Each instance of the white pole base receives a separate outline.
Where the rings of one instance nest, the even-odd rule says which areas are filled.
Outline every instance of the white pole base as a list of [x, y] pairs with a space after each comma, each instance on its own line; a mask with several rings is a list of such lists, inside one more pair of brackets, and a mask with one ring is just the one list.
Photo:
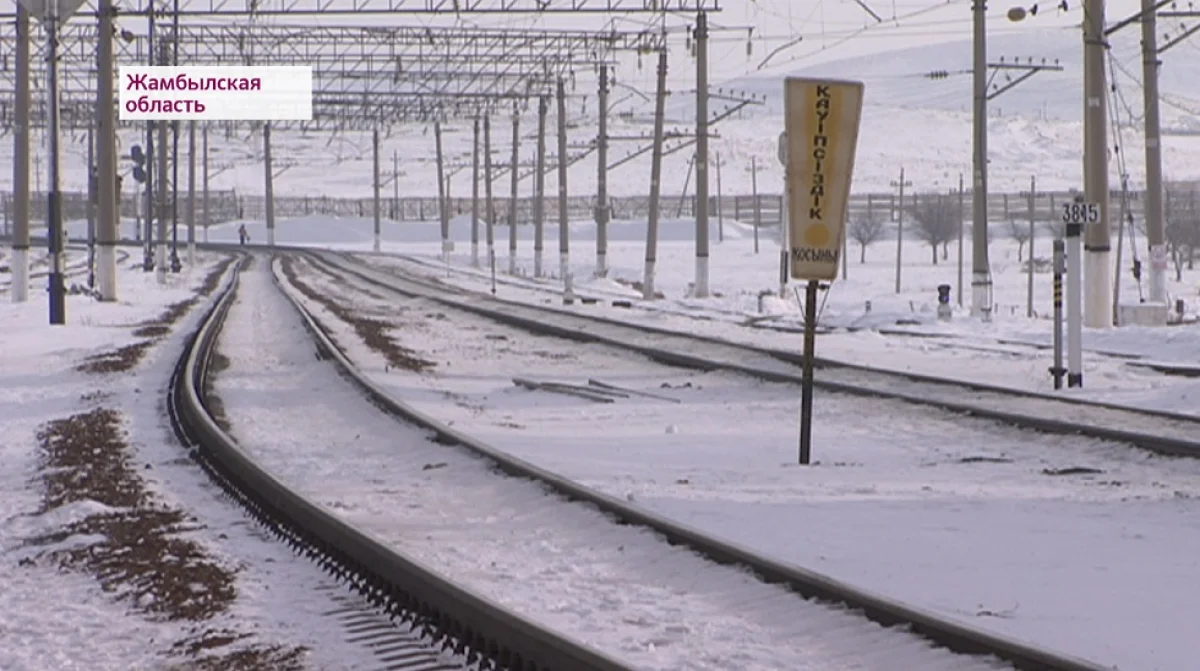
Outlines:
[[693, 291], [693, 297], [698, 298], [707, 298], [709, 295], [709, 276], [708, 257], [697, 257], [695, 265], [695, 281]]
[[596, 262], [595, 277], [606, 277], [608, 273], [608, 269], [606, 261], [606, 252], [598, 252], [596, 258]]
[[472, 267], [476, 268], [480, 268], [479, 247], [478, 242], [472, 242], [471, 251], [471, 260]]
[[117, 300], [117, 276], [116, 247], [108, 245], [97, 246], [96, 267], [97, 284], [100, 300], [106, 302], [112, 302]]
[[569, 254], [561, 253], [560, 256], [560, 276], [566, 283], [569, 273]]
[[543, 250], [535, 250], [534, 261], [534, 278], [540, 278], [543, 276]]
[[155, 253], [155, 267], [156, 279], [159, 284], [165, 284], [167, 275], [167, 256], [168, 248], [165, 243], [157, 243]]
[[655, 296], [654, 279], [655, 281], [655, 262], [651, 261], [647, 261], [644, 266], [643, 285], [643, 298], [646, 300], [653, 300]]
[[195, 242], [189, 242], [187, 249], [187, 264], [190, 266], [194, 265], [195, 261], [196, 250], [196, 246]]
[[970, 317], [990, 321], [992, 311], [991, 298], [992, 281], [988, 272], [972, 271], [971, 286], [971, 293], [972, 299], [970, 311]]
[[1166, 304], [1167, 300], [1166, 280], [1168, 265], [1168, 257], [1165, 245], [1157, 245], [1150, 248], [1149, 296], [1149, 302]]
[[381, 239], [380, 234], [376, 233], [373, 240], [373, 251], [377, 253], [381, 251]]
[[28, 249], [13, 249], [10, 264], [12, 279], [10, 287], [10, 294], [13, 303], [22, 303], [28, 301], [29, 269]]
[[268, 246], [275, 246], [275, 232], [274, 228], [269, 228], [266, 230], [267, 238], [267, 242]]
[[1113, 327], [1113, 284], [1111, 252], [1105, 251], [1084, 251], [1084, 325], [1090, 328], [1104, 329]]

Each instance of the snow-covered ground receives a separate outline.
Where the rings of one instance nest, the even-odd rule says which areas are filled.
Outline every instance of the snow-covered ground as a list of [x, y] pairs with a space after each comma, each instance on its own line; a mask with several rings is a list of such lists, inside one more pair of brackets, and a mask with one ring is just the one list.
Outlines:
[[[990, 244], [995, 312], [990, 324], [969, 317], [970, 287], [962, 292], [964, 303], [947, 323], [936, 320], [937, 285], [951, 284], [951, 303], [957, 299], [957, 243], [950, 243], [948, 258], [932, 264], [929, 247], [917, 241], [905, 242], [902, 255], [900, 293], [895, 292], [895, 240], [869, 245], [865, 263], [859, 263], [859, 245], [850, 242], [847, 279], [837, 279], [822, 300], [820, 324], [833, 330], [817, 339], [817, 356], [862, 364], [1052, 392], [1052, 274], [1034, 272], [1034, 318], [1026, 318], [1028, 277], [1014, 241], [1001, 237]], [[695, 262], [692, 220], [667, 220], [661, 226], [655, 286], [665, 299], [645, 304], [635, 289], [643, 281], [645, 222], [621, 221], [609, 226], [608, 277], [595, 279], [595, 236], [592, 222], [571, 223], [571, 272], [580, 295], [632, 299], [639, 310], [617, 309], [602, 303], [564, 308], [597, 313], [616, 319], [648, 319], [657, 325], [785, 349], [801, 350], [802, 309], [794, 285], [785, 299], [778, 299], [779, 244], [764, 232], [755, 254], [751, 225], [725, 220], [723, 242], [719, 242], [717, 222], [711, 222], [710, 298], [689, 298]], [[1184, 265], [1180, 283], [1171, 275], [1167, 287], [1170, 300], [1183, 300], [1185, 324], [1166, 327], [1084, 328], [1084, 388], [1058, 392], [1160, 409], [1194, 413], [1200, 406], [1200, 380], [1160, 373], [1136, 364], [1150, 362], [1200, 366], [1200, 273]], [[480, 246], [481, 269], [471, 268], [469, 218], [454, 218], [450, 234], [456, 246], [448, 270], [439, 262], [440, 236], [437, 224], [383, 221], [383, 252], [416, 256], [423, 264], [368, 254], [362, 258], [383, 268], [395, 264], [436, 273], [441, 280], [480, 291], [492, 290], [485, 245]], [[545, 269], [552, 277], [533, 279], [532, 231], [520, 228], [517, 261], [519, 277], [508, 277], [508, 227], [495, 227], [497, 294], [512, 300], [559, 301], [557, 226], [546, 226]], [[277, 222], [277, 243], [360, 251], [371, 250], [372, 220], [311, 217]], [[1126, 245], [1121, 282], [1122, 304], [1137, 303], [1140, 290], [1127, 271], [1131, 252]], [[209, 235], [213, 242], [235, 242], [237, 223], [214, 226]], [[1051, 240], [1043, 236], [1035, 239], [1035, 258], [1047, 259]], [[263, 222], [244, 222], [254, 241], [266, 238]], [[970, 282], [970, 239], [964, 240], [964, 280]]]
[[[312, 341], [294, 310], [272, 285], [270, 266], [263, 257], [243, 277], [218, 347], [229, 363], [214, 383], [233, 431], [249, 452], [277, 477], [381, 541], [487, 597], [646, 671], [895, 668], [897, 661], [910, 668], [1002, 668], [990, 661], [956, 658], [898, 631], [887, 632], [837, 608], [800, 601], [789, 591], [765, 585], [739, 570], [716, 566], [641, 529], [618, 525], [592, 509], [551, 496], [538, 484], [497, 474], [489, 463], [464, 450], [436, 444], [427, 433], [380, 413], [329, 364], [312, 358]], [[312, 306], [323, 323], [337, 322], [326, 309]], [[339, 342], [352, 342], [354, 333], [336, 329]]]
[[[0, 479], [0, 656], [4, 671], [44, 671], [48, 669], [120, 670], [162, 668], [196, 659], [182, 649], [208, 637], [210, 650], [198, 645], [199, 655], [223, 659], [236, 650], [259, 650], [262, 668], [293, 669], [290, 658], [324, 670], [373, 668], [371, 652], [345, 641], [347, 634], [328, 612], [343, 605], [331, 598], [332, 579], [264, 533], [221, 493], [179, 446], [165, 419], [165, 388], [186, 332], [195, 326], [200, 307], [191, 310], [162, 336], [152, 325], [171, 304], [191, 298], [221, 257], [202, 253], [196, 267], [158, 286], [153, 274], [122, 272], [119, 278], [120, 302], [105, 305], [83, 296], [67, 296], [67, 326], [48, 327], [44, 292], [32, 291], [29, 303], [0, 302]], [[98, 579], [85, 567], [63, 569], [54, 553], [73, 550], [108, 559], [134, 548], [117, 537], [83, 530], [107, 528], [168, 509], [182, 511], [180, 528], [163, 536], [175, 557], [151, 557], [134, 562], [143, 580]], [[121, 454], [99, 452], [115, 449], [112, 444], [54, 456], [39, 437], [58, 421], [103, 410], [114, 410], [126, 446]], [[232, 576], [232, 600], [205, 617], [173, 619], [154, 609], [165, 588], [154, 581], [171, 572], [171, 561], [188, 562], [195, 603], [220, 603], [210, 580], [213, 574]], [[151, 341], [142, 361], [126, 372], [88, 373], [75, 370], [88, 357]], [[113, 475], [113, 467], [145, 498], [124, 507], [94, 486]], [[233, 636], [223, 643], [216, 639], [223, 631]], [[101, 440], [94, 432], [86, 440]]]
[[[699, 374], [690, 389], [661, 389], [662, 368], [626, 355], [600, 356], [604, 349], [549, 342], [458, 317], [430, 320], [437, 312], [359, 298], [377, 316], [396, 319], [396, 341], [447, 365], [437, 373], [390, 379], [401, 397], [524, 458], [749, 546], [956, 617], [1128, 670], [1186, 668], [1198, 650], [1178, 617], [1200, 595], [1180, 590], [1196, 576], [1192, 558], [1200, 548], [1194, 516], [1200, 476], [1193, 462], [1147, 456], [1130, 448], [1071, 438], [1038, 436], [894, 403], [818, 395], [814, 445], [820, 467], [795, 468], [797, 390]], [[864, 300], [873, 300], [872, 320], [860, 320], [861, 331], [822, 334], [817, 352], [834, 358], [1046, 390], [1049, 352], [997, 342], [1048, 340], [1049, 321], [1003, 310], [987, 325], [958, 312], [948, 326], [932, 319], [936, 285], [955, 270], [943, 264], [933, 267], [914, 245], [906, 256], [904, 293], [895, 296], [888, 246], [869, 249], [867, 265], [850, 264], [850, 281], [835, 281], [822, 320], [847, 325]], [[670, 313], [612, 308], [603, 302], [571, 309], [799, 349], [800, 335], [739, 324], [757, 313], [758, 290], [774, 288], [778, 249], [766, 242], [757, 256], [740, 226], [727, 224], [725, 243], [713, 245], [713, 299], [687, 298], [693, 254], [685, 221], [665, 226], [657, 280]], [[1125, 360], [1088, 351], [1085, 389], [1070, 392], [1193, 412], [1195, 382], [1128, 366]], [[379, 265], [400, 264], [482, 292], [491, 290], [488, 272], [469, 272], [462, 227], [457, 225], [453, 271], [437, 267], [434, 228], [390, 224], [385, 249], [424, 256], [427, 265], [364, 255]], [[1159, 328], [1086, 330], [1088, 348], [1177, 361], [1193, 360], [1200, 350], [1194, 324]], [[682, 398], [685, 403], [623, 401], [615, 405], [541, 395], [514, 388], [513, 375], [580, 383], [591, 377]], [[633, 223], [609, 247], [610, 278], [578, 281], [579, 290], [636, 296], [623, 282], [640, 279], [642, 252]], [[326, 246], [369, 250], [369, 222], [314, 220], [280, 223], [280, 241], [296, 243], [315, 228]], [[1026, 285], [1009, 246], [995, 243], [996, 302], [1020, 304]], [[557, 303], [557, 280], [545, 281], [550, 292], [530, 290], [528, 276], [506, 283], [507, 243], [497, 253], [498, 293], [510, 299]], [[915, 316], [926, 329], [956, 332], [960, 339], [940, 346], [934, 339], [880, 334], [878, 328]], [[573, 270], [586, 279], [593, 261], [585, 224], [579, 224]], [[766, 308], [794, 322], [799, 318], [795, 302], [767, 299]], [[383, 372], [383, 362], [364, 348], [354, 349], [366, 369]], [[1048, 275], [1035, 275], [1038, 301], [1049, 301]], [[531, 273], [529, 242], [523, 239], [519, 267]], [[1185, 272], [1185, 282], [1170, 285], [1180, 295], [1197, 277]]]

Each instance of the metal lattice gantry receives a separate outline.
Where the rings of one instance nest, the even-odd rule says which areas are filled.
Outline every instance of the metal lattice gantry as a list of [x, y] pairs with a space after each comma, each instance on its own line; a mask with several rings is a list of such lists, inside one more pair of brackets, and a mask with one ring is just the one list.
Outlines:
[[530, 13], [537, 14], [566, 13], [570, 14], [587, 13], [611, 14], [616, 13], [643, 13], [719, 11], [719, 2], [715, 0], [265, 0], [183, 0], [180, 4], [180, 16], [198, 15], [213, 16], [252, 14], [258, 16], [326, 16], [349, 15], [434, 14], [457, 15], [465, 13], [482, 14]]
[[[617, 51], [645, 53], [666, 49], [665, 34], [653, 31], [480, 30], [461, 27], [440, 28], [424, 27], [302, 27], [252, 23], [247, 25], [180, 24], [177, 31], [169, 25], [158, 29], [159, 44], [178, 42], [179, 62], [198, 66], [237, 63], [282, 65], [303, 64], [314, 67], [314, 121], [295, 123], [309, 129], [336, 128], [343, 118], [349, 128], [366, 128], [431, 118], [479, 114], [508, 99], [532, 97], [550, 90], [559, 77], [575, 77], [575, 71], [610, 63]], [[74, 98], [94, 94], [97, 77], [95, 54], [96, 26], [73, 22], [62, 29], [61, 92], [68, 98], [63, 119], [69, 128], [87, 119], [72, 108]], [[123, 28], [116, 59], [119, 64], [150, 62], [150, 35]], [[12, 62], [0, 57], [0, 119], [11, 119], [11, 91], [16, 89]], [[0, 27], [0, 53], [10, 53], [16, 39], [14, 26]], [[35, 85], [42, 80], [44, 59], [35, 52], [32, 75]], [[34, 26], [33, 43], [41, 47], [39, 28]]]
[[[457, 17], [466, 14], [489, 14], [496, 15], [519, 14], [542, 15], [601, 14], [644, 14], [720, 12], [719, 0], [179, 0], [180, 17], [320, 17], [330, 19], [342, 18], [426, 15]], [[124, 13], [148, 14], [154, 0], [139, 0], [137, 8]], [[9, 19], [15, 15], [15, 8], [0, 3], [0, 18]], [[79, 10], [76, 15], [95, 16], [95, 7], [88, 6]]]

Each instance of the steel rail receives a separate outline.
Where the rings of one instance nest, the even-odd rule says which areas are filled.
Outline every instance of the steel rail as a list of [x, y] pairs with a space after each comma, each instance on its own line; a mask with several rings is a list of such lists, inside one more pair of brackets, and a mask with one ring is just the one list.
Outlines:
[[[879, 368], [867, 365], [816, 357], [813, 365], [819, 369], [843, 369], [904, 378], [915, 382], [952, 385], [986, 393], [1008, 394], [1085, 407], [1131, 412], [1167, 420], [1195, 423], [1200, 432], [1200, 415], [1130, 406], [1126, 404], [1027, 390], [1020, 390], [993, 384], [953, 379], [928, 374]], [[803, 364], [803, 353], [785, 349], [747, 345], [717, 337], [688, 333], [683, 335], [714, 344], [746, 346], [799, 366]], [[656, 309], [645, 301], [613, 293], [599, 292], [590, 297], [587, 289], [577, 290], [575, 295], [584, 301], [627, 300], [634, 307], [641, 307], [649, 311]], [[561, 289], [533, 283], [524, 278], [504, 278], [499, 280], [519, 289], [561, 295]], [[632, 325], [627, 322], [595, 316], [583, 316], [663, 334], [682, 335], [679, 331], [661, 327]], [[446, 269], [443, 263], [415, 256], [399, 255], [405, 261], [441, 271]], [[1000, 341], [1000, 343], [1045, 350], [1049, 347], [1030, 343]], [[1097, 350], [1087, 350], [1102, 356], [1118, 358], [1136, 356]], [[888, 330], [887, 335], [922, 337], [922, 334]], [[369, 252], [355, 252], [360, 256], [382, 256], [395, 258], [397, 255]], [[471, 269], [455, 268], [451, 270], [466, 274]], [[670, 314], [683, 315], [685, 311], [663, 311]], [[720, 314], [735, 314], [732, 310]], [[818, 325], [818, 333], [825, 327]]]
[[[867, 386], [860, 382], [817, 377], [813, 383], [818, 387], [851, 395], [890, 398], [1048, 433], [1076, 435], [1128, 444], [1159, 454], [1200, 458], [1200, 440], [1126, 429], [1122, 420], [1136, 418], [1165, 431], [1172, 422], [1179, 436], [1200, 435], [1200, 417], [1167, 411], [1142, 409], [1114, 403], [1048, 394], [910, 372], [896, 371], [817, 358], [813, 364], [818, 370], [878, 377], [886, 381], [877, 386]], [[340, 271], [355, 275], [364, 281], [405, 293], [402, 289], [381, 280], [376, 273], [413, 286], [406, 292], [484, 316], [528, 331], [630, 349], [669, 364], [705, 370], [726, 369], [777, 382], [800, 383], [801, 353], [757, 346], [723, 339], [558, 309], [462, 291], [453, 296], [453, 287], [406, 275], [374, 269], [365, 271], [361, 263], [343, 253], [307, 252], [329, 264], [329, 258], [345, 259], [348, 265], [334, 264]], [[767, 360], [786, 367], [747, 364], [732, 356], [721, 362], [685, 353], [686, 347], [668, 348], [606, 334], [588, 324], [642, 336], [662, 339], [675, 339], [719, 347], [748, 358]], [[1053, 404], [1092, 418], [1072, 421], [1068, 415], [1045, 412], [1040, 416], [998, 408], [988, 401], [1037, 402], [1048, 408]], [[969, 394], [990, 395], [996, 398], [971, 401]], [[1096, 416], [1106, 414], [1124, 414], [1102, 421]]]
[[[716, 563], [743, 566], [767, 583], [787, 586], [806, 598], [844, 605], [861, 612], [863, 616], [886, 627], [901, 626], [949, 650], [966, 655], [992, 655], [1026, 671], [1100, 671], [1108, 667], [978, 629], [803, 568], [766, 557], [743, 546], [715, 538], [695, 528], [635, 506], [530, 463], [457, 430], [398, 399], [357, 368], [298, 299], [284, 291], [310, 330], [348, 378], [357, 384], [376, 404], [435, 433], [439, 441], [464, 447], [496, 463], [508, 475], [541, 481], [566, 498], [590, 503], [626, 523], [643, 526], [662, 534], [669, 542], [689, 548]], [[502, 311], [482, 311], [424, 293], [425, 298], [525, 329], [552, 335], [564, 335], [556, 327], [540, 328], [535, 320], [507, 319]], [[302, 248], [289, 248], [289, 252], [321, 262], [324, 253]], [[367, 279], [369, 283], [399, 293], [408, 293], [383, 282]], [[335, 265], [341, 272], [352, 272]]]
[[248, 457], [212, 417], [206, 397], [208, 369], [219, 332], [235, 296], [237, 273], [249, 258], [245, 255], [219, 296], [215, 299], [178, 361], [170, 384], [168, 406], [176, 434], [206, 471], [255, 518], [293, 548], [349, 584], [377, 606], [440, 645], [464, 656], [468, 664], [491, 663], [493, 668], [517, 671], [633, 671], [624, 665], [567, 638], [543, 628], [454, 583], [348, 525], [318, 505], [297, 494]]

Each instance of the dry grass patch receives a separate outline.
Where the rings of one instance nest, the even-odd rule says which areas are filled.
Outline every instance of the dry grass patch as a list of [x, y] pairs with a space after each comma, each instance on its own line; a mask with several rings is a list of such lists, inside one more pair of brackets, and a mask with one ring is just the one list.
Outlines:
[[170, 330], [169, 326], [162, 324], [152, 324], [137, 328], [132, 333], [135, 337], [144, 338], [158, 338], [167, 335]]
[[157, 340], [139, 340], [111, 351], [89, 356], [75, 368], [75, 371], [90, 374], [107, 374], [127, 371], [137, 366]]
[[[123, 432], [121, 414], [109, 408], [100, 407], [45, 424], [38, 435], [43, 487], [42, 514], [75, 502], [95, 502], [99, 511], [67, 524], [53, 533], [27, 540], [28, 545], [44, 546], [82, 535], [95, 540], [90, 545], [49, 550], [25, 563], [47, 560], [62, 568], [87, 572], [97, 577], [102, 589], [154, 620], [203, 622], [227, 611], [237, 595], [236, 572], [213, 559], [200, 544], [184, 536], [204, 527], [193, 517], [156, 499], [140, 476]], [[223, 653], [213, 651], [246, 637], [203, 636], [176, 644], [169, 654], [191, 657], [182, 668], [266, 670], [301, 668], [295, 664], [304, 649], [252, 646]]]
[[420, 372], [437, 366], [434, 362], [420, 358], [415, 351], [397, 344], [389, 335], [392, 326], [381, 320], [358, 315], [324, 295], [316, 291], [297, 277], [291, 257], [283, 257], [281, 265], [288, 282], [309, 299], [322, 305], [339, 319], [353, 327], [357, 336], [371, 349], [384, 356], [390, 367]]
[[49, 553], [62, 565], [95, 573], [105, 591], [116, 593], [118, 600], [130, 600], [137, 609], [167, 620], [203, 620], [225, 611], [236, 596], [235, 574], [208, 557], [203, 548], [180, 534], [203, 527], [183, 511], [166, 505], [153, 499], [131, 461], [118, 412], [107, 408], [98, 408], [47, 424], [38, 434], [44, 473], [43, 512], [77, 501], [96, 501], [108, 509], [72, 523], [59, 532], [63, 538], [78, 534], [102, 537], [100, 542], [87, 547]]
[[129, 371], [138, 365], [152, 346], [160, 339], [170, 333], [171, 327], [181, 318], [200, 300], [210, 295], [217, 287], [221, 278], [234, 259], [231, 257], [220, 264], [207, 275], [198, 293], [190, 298], [171, 304], [156, 319], [142, 323], [132, 332], [135, 337], [142, 339], [116, 349], [87, 357], [74, 370], [88, 374], [108, 374]]
[[230, 649], [214, 654], [210, 651], [230, 648], [234, 644], [249, 637], [249, 634], [235, 632], [224, 629], [205, 629], [199, 633], [172, 646], [174, 655], [188, 657], [189, 661], [168, 667], [173, 671], [301, 671], [306, 668], [303, 658], [307, 651], [306, 647], [255, 646]]

